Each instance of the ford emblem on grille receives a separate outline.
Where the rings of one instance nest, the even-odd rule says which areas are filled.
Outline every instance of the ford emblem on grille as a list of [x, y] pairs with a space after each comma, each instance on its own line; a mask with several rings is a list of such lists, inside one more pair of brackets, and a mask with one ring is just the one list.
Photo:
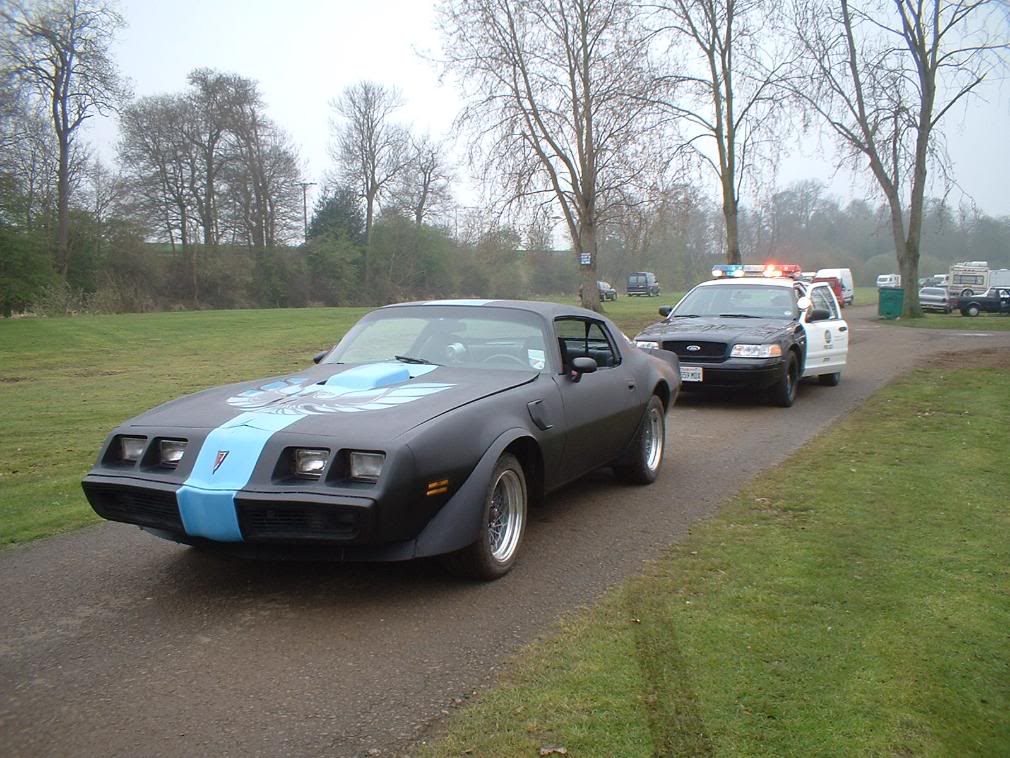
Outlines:
[[692, 352], [696, 352], [701, 350], [701, 347], [698, 345], [688, 345], [685, 350]]

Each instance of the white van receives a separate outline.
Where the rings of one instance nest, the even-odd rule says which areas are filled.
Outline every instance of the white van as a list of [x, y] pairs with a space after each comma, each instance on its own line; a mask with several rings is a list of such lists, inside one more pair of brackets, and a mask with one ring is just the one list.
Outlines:
[[901, 276], [898, 274], [882, 274], [877, 277], [876, 284], [877, 288], [901, 288]]
[[854, 298], [854, 281], [850, 268], [825, 268], [817, 271], [815, 278], [824, 277], [834, 277], [840, 280], [843, 297], [843, 305], [852, 305]]

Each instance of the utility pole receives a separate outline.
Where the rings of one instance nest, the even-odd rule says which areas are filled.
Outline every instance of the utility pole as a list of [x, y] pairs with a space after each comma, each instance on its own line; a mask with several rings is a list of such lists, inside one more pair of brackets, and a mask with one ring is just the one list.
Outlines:
[[301, 182], [300, 185], [303, 192], [303, 238], [306, 243], [307, 241], [307, 188], [316, 184], [315, 182]]

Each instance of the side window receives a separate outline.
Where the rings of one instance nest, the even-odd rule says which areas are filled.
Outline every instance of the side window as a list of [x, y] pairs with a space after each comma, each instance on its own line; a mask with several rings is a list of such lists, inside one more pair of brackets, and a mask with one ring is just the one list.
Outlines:
[[835, 302], [827, 293], [825, 287], [815, 287], [812, 292], [811, 297], [814, 309], [821, 310], [825, 310], [830, 314], [832, 319], [837, 319], [839, 316]]
[[555, 320], [555, 327], [562, 359], [563, 371], [568, 372], [571, 360], [577, 357], [584, 356], [593, 358], [600, 369], [618, 366], [621, 361], [620, 355], [602, 323], [585, 319], [571, 318], [564, 318]]

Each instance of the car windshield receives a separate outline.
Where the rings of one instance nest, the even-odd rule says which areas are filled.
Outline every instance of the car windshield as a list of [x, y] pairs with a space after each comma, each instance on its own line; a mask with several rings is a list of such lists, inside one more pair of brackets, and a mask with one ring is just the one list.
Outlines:
[[512, 309], [483, 306], [448, 306], [431, 305], [382, 309], [372, 312], [349, 331], [322, 363], [357, 364], [390, 361], [420, 364], [463, 366], [484, 369], [545, 370], [549, 361], [543, 320], [534, 313]]
[[690, 317], [757, 318], [792, 319], [799, 316], [792, 287], [741, 283], [697, 287], [685, 296], [670, 315], [671, 319]]

